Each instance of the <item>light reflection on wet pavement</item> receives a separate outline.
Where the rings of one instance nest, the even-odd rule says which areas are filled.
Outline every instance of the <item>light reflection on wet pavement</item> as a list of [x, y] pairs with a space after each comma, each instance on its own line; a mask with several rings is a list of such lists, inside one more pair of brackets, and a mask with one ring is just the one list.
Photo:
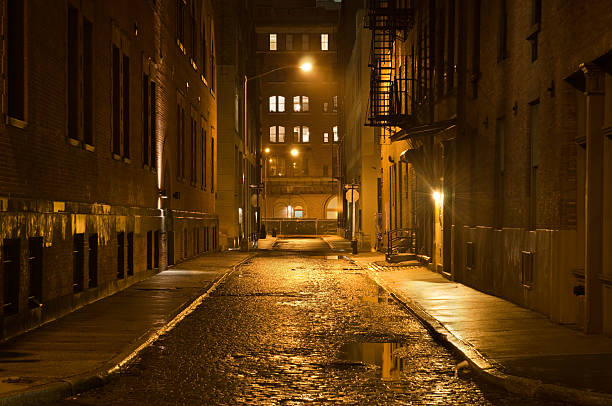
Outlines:
[[420, 324], [362, 272], [343, 259], [287, 254], [270, 253], [256, 258], [240, 268], [209, 297], [198, 309], [150, 347], [113, 382], [104, 387], [59, 403], [65, 405], [147, 405], [262, 404], [296, 405], [305, 404], [385, 404], [540, 405], [539, 401], [521, 398], [475, 382], [468, 373], [455, 378], [455, 365], [460, 361], [435, 342]]

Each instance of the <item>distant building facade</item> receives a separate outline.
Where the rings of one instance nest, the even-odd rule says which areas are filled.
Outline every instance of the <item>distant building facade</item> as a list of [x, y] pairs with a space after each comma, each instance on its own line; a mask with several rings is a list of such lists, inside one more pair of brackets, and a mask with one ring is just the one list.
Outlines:
[[443, 2], [428, 0], [410, 2], [373, 0], [362, 8], [371, 37], [369, 106], [363, 120], [380, 134], [382, 175], [379, 195], [384, 232], [405, 228], [414, 231], [413, 251], [437, 270], [450, 278], [548, 315], [553, 321], [574, 325], [588, 332], [612, 334], [612, 224], [612, 140], [609, 133], [612, 123], [612, 30], [609, 25], [609, 4], [603, 0], [588, 3], [528, 1], [524, 2], [465, 0]]
[[[337, 219], [339, 207], [338, 202], [338, 144], [341, 137], [338, 125], [338, 95], [336, 61], [338, 5], [333, 2], [300, 1], [292, 2], [259, 0], [255, 2], [255, 18], [257, 37], [257, 74], [261, 76], [261, 100], [262, 164], [264, 172], [264, 202], [262, 215], [264, 219]], [[303, 72], [297, 66], [307, 61], [313, 64], [312, 72]], [[336, 233], [335, 223], [333, 229], [322, 231]], [[268, 226], [268, 232], [277, 226]]]
[[1, 103], [3, 119], [0, 128], [0, 260], [2, 272], [2, 338], [7, 338], [123, 288], [185, 258], [217, 248], [218, 222], [215, 209], [217, 136], [216, 75], [213, 10], [209, 0], [62, 1], [2, 0], [0, 4], [3, 30]]

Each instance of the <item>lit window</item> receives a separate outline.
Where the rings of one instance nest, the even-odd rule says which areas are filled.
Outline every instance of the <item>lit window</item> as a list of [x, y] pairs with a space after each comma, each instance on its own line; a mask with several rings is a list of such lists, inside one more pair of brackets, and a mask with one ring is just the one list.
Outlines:
[[307, 126], [296, 126], [293, 128], [294, 138], [295, 142], [300, 143], [309, 143], [309, 127]]
[[321, 50], [326, 51], [329, 49], [329, 38], [328, 34], [321, 34]]
[[272, 143], [276, 143], [277, 141], [277, 130], [276, 126], [271, 126], [269, 129], [269, 134], [270, 142]]
[[269, 99], [269, 112], [284, 112], [285, 110], [285, 100], [284, 96], [270, 96]]
[[281, 126], [279, 126], [278, 129], [278, 142], [283, 143], [285, 142], [285, 127]]
[[337, 111], [338, 107], [338, 96], [333, 96], [333, 111]]
[[294, 112], [308, 112], [309, 110], [309, 97], [307, 96], [294, 96], [293, 98]]
[[333, 140], [334, 142], [338, 142], [339, 141], [338, 130], [338, 126], [334, 126], [333, 129]]
[[286, 34], [286, 50], [292, 50], [293, 48], [293, 38], [292, 34]]
[[328, 112], [329, 110], [329, 104], [328, 102], [324, 102], [323, 105], [323, 112]]
[[269, 129], [270, 138], [270, 142], [273, 143], [283, 143], [285, 140], [285, 128], [282, 126], [271, 126]]
[[270, 96], [269, 99], [269, 111], [272, 112], [276, 112], [277, 110], [276, 100], [276, 96]]
[[278, 100], [277, 105], [278, 103], [278, 112], [284, 112], [285, 110], [285, 97], [283, 96], [277, 96]]
[[269, 34], [269, 50], [277, 51], [277, 34]]
[[327, 132], [323, 133], [323, 141], [324, 143], [328, 143], [329, 141], [329, 134], [330, 133]]

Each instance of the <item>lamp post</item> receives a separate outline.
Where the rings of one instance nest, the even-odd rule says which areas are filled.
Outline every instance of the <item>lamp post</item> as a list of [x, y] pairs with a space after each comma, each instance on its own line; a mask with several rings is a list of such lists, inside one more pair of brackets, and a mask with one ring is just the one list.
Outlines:
[[[247, 210], [249, 197], [248, 196], [249, 188], [247, 182], [248, 150], [247, 138], [248, 120], [248, 82], [255, 79], [261, 78], [275, 72], [286, 69], [293, 68], [298, 68], [305, 72], [308, 72], [312, 70], [313, 66], [311, 62], [304, 62], [299, 65], [289, 65], [283, 66], [249, 77], [245, 74], [243, 82], [244, 92], [244, 101], [243, 105], [244, 113], [244, 119], [243, 130], [244, 134], [243, 149], [243, 172], [242, 176], [243, 186], [243, 205], [244, 211], [242, 225], [242, 237], [240, 243], [240, 247], [241, 251], [248, 251], [247, 220], [250, 216], [247, 216]], [[258, 224], [262, 224], [260, 220]]]

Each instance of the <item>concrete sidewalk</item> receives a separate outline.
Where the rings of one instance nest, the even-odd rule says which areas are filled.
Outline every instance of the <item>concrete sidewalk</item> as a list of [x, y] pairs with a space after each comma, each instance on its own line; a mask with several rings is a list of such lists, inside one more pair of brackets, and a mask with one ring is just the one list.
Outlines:
[[192, 310], [239, 264], [250, 258], [254, 254], [235, 252], [223, 252], [203, 255], [179, 264], [172, 268], [151, 277], [109, 297], [97, 301], [59, 319], [49, 323], [0, 345], [0, 405], [25, 405], [58, 400], [102, 384], [125, 360], [129, 359]]
[[468, 359], [474, 371], [490, 382], [500, 385], [511, 391], [547, 399], [554, 399], [582, 404], [601, 405], [612, 405], [612, 339], [599, 335], [589, 335], [551, 322], [545, 316], [494, 296], [489, 295], [455, 282], [450, 281], [438, 274], [418, 265], [386, 264], [381, 253], [366, 253], [347, 257], [368, 271], [371, 277], [393, 294], [427, 325], [434, 334], [451, 345]]

